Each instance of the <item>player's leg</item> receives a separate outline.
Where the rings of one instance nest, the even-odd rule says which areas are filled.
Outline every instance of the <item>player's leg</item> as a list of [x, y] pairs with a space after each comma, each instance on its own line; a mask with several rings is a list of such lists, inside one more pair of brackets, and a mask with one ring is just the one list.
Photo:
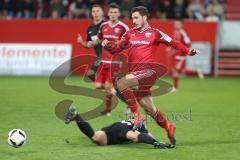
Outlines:
[[142, 88], [145, 90], [149, 90], [153, 84], [154, 84], [157, 77], [157, 74], [155, 70], [150, 69], [147, 69], [143, 70], [137, 71], [126, 75], [126, 76], [117, 81], [117, 89], [121, 94], [128, 106], [134, 114], [134, 118], [139, 116], [135, 116], [137, 115], [141, 115], [139, 119], [141, 120], [143, 116], [139, 113], [138, 105], [137, 104], [135, 95], [133, 91], [133, 89], [138, 90], [141, 86], [145, 86]]
[[126, 135], [127, 139], [128, 139], [134, 142], [145, 143], [150, 144], [152, 144], [157, 141], [147, 133], [141, 133], [138, 131], [134, 131], [130, 130], [132, 131], [128, 131]]
[[174, 89], [177, 89], [178, 87], [179, 78], [179, 74], [177, 70], [174, 68], [173, 67], [172, 71], [173, 85]]
[[106, 73], [106, 71], [105, 67], [103, 63], [102, 62], [98, 68], [96, 75], [94, 84], [96, 89], [104, 89], [104, 86], [106, 78], [105, 79], [106, 75], [105, 77]]
[[104, 82], [103, 81], [105, 80], [102, 80], [102, 76], [99, 76], [99, 74], [96, 78], [95, 82], [94, 83], [95, 88], [98, 89], [104, 89]]
[[166, 143], [159, 142], [156, 140], [151, 136], [147, 133], [144, 133], [136, 131], [128, 131], [126, 135], [127, 139], [132, 140], [130, 141], [141, 143], [150, 144], [157, 148], [163, 148], [161, 149], [167, 148], [171, 148], [175, 147], [171, 145]]
[[175, 89], [179, 88], [178, 87], [179, 75], [178, 70], [179, 66], [181, 63], [180, 59], [178, 59], [178, 58], [176, 55], [174, 56], [172, 62], [173, 60], [173, 67], [171, 71], [172, 71], [172, 76], [174, 90]]
[[92, 141], [97, 144], [100, 145], [107, 145], [107, 136], [105, 132], [103, 131], [96, 131], [92, 138]]
[[99, 66], [101, 62], [101, 60], [99, 60], [95, 61], [92, 65], [93, 66], [90, 66], [85, 75], [84, 79], [86, 80], [86, 77], [92, 81], [94, 82], [95, 80], [96, 74]]
[[114, 92], [115, 92], [113, 87], [111, 75], [110, 64], [107, 69], [106, 67], [105, 82], [105, 83], [104, 87], [106, 92], [105, 97], [105, 108], [104, 112], [106, 115], [110, 115], [112, 107], [112, 100]]
[[109, 70], [108, 72], [108, 68], [106, 68], [106, 64], [102, 63], [101, 63], [100, 67], [98, 69], [97, 75], [95, 81], [95, 83], [94, 84], [96, 89], [104, 89], [106, 90], [105, 99], [105, 108], [101, 113], [104, 115], [109, 115], [109, 114], [111, 111], [112, 99], [112, 95], [110, 91], [107, 90], [111, 90], [108, 88], [111, 88], [112, 84], [110, 83], [106, 83], [107, 81], [107, 77]]
[[[133, 72], [132, 72], [119, 80], [117, 83], [117, 88], [118, 90], [124, 98], [129, 107], [134, 114], [136, 114], [134, 110], [132, 110], [136, 108], [138, 114], [139, 112], [139, 111], [136, 100], [138, 99], [138, 93], [139, 89], [142, 87], [140, 86], [144, 86], [143, 89], [145, 90], [149, 90], [154, 83], [157, 77], [157, 75], [155, 71], [151, 69], [144, 69], [146, 70], [141, 70]], [[143, 117], [140, 113], [141, 117], [139, 118]], [[142, 93], [142, 91], [139, 92], [140, 93]], [[134, 88], [134, 93], [133, 91]]]
[[104, 131], [95, 131], [94, 133], [94, 131], [89, 123], [83, 120], [82, 120], [80, 116], [77, 116], [76, 120], [75, 120], [77, 124], [77, 125], [83, 134], [84, 134], [91, 139], [93, 143], [95, 143], [99, 145], [106, 145], [107, 143], [107, 137]]
[[146, 97], [142, 97], [139, 101], [139, 103], [141, 106], [146, 112], [148, 114], [152, 117], [159, 126], [165, 129], [168, 135], [168, 137], [171, 143], [174, 145], [176, 144], [175, 133], [175, 125], [167, 121], [163, 114], [154, 104], [151, 96], [144, 96]]
[[179, 77], [180, 75], [183, 71], [185, 67], [185, 65], [186, 57], [177, 55], [174, 57], [174, 65], [172, 70], [173, 84], [174, 88], [177, 89], [179, 85], [178, 86], [179, 81]]
[[141, 121], [143, 120], [143, 116], [140, 114], [138, 105], [136, 100], [135, 97], [133, 89], [134, 87], [138, 86], [138, 81], [136, 77], [132, 74], [127, 74], [127, 75], [118, 80], [116, 83], [117, 92], [120, 93], [121, 97], [125, 100], [124, 101], [128, 106], [133, 114], [134, 118], [134, 123], [135, 125]]
[[67, 124], [71, 122], [71, 121], [75, 121], [77, 125], [81, 132], [94, 142], [94, 143], [103, 145], [106, 144], [107, 144], [107, 137], [105, 133], [101, 133], [104, 131], [97, 131], [95, 132], [89, 123], [83, 120], [78, 113], [75, 108], [70, 108], [67, 114], [66, 113], [65, 122]]
[[144, 110], [145, 110], [147, 114], [151, 116], [156, 122], [158, 125], [165, 129], [167, 129], [168, 125], [168, 121], [167, 120], [162, 113], [158, 108], [156, 108], [154, 104], [151, 96], [145, 96], [147, 97], [142, 97], [140, 101], [139, 102], [139, 103]]

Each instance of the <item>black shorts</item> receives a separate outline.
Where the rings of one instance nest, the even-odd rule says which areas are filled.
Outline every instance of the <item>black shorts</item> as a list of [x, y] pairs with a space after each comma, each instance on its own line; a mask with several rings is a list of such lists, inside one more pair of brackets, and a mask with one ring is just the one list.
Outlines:
[[128, 131], [132, 130], [132, 126], [119, 122], [116, 122], [109, 126], [102, 128], [102, 132], [103, 131], [106, 133], [107, 137], [107, 141], [108, 141], [107, 143], [108, 145], [117, 144], [130, 143], [131, 141], [126, 138], [126, 135]]

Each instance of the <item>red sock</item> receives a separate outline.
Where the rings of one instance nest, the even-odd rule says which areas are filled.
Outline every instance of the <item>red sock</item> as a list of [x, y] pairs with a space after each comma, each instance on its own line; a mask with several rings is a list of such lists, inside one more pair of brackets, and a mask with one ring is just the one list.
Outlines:
[[105, 112], [111, 112], [112, 106], [112, 99], [113, 95], [109, 93], [106, 92], [105, 99], [106, 109], [105, 107]]
[[133, 114], [136, 114], [137, 112], [137, 115], [139, 111], [138, 106], [136, 102], [134, 94], [132, 90], [128, 89], [127, 89], [123, 91], [122, 90], [121, 94], [125, 100], [125, 102], [128, 106]]
[[178, 84], [179, 78], [178, 76], [174, 76], [173, 79], [173, 84], [175, 88], [178, 88]]
[[157, 124], [161, 127], [165, 129], [169, 128], [168, 127], [168, 121], [167, 120], [160, 111], [158, 108], [156, 111], [152, 116]]

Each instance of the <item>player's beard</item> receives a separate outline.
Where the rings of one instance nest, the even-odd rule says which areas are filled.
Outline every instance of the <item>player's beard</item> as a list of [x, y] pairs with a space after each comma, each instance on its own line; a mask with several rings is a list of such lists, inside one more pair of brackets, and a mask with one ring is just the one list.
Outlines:
[[138, 31], [142, 31], [144, 26], [144, 23], [140, 23], [142, 24], [138, 27], [136, 27]]
[[138, 31], [142, 31], [145, 26], [145, 24], [143, 20], [143, 17], [142, 20], [139, 26], [140, 27], [136, 27]]
[[141, 26], [136, 26], [135, 28], [139, 31], [141, 31]]

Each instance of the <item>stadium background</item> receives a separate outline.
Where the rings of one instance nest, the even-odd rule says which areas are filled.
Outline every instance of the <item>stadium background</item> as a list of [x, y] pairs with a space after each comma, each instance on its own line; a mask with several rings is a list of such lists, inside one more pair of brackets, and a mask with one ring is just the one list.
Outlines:
[[[0, 159], [67, 159], [72, 158], [87, 159], [144, 159], [148, 158], [153, 159], [222, 159], [239, 159], [239, 145], [240, 133], [238, 128], [239, 116], [239, 99], [240, 51], [240, 44], [238, 40], [240, 32], [240, 4], [238, 0], [219, 1], [225, 11], [220, 15], [216, 14], [219, 19], [214, 22], [208, 22], [204, 19], [209, 16], [207, 9], [211, 5], [211, 1], [197, 1], [207, 10], [199, 17], [192, 17], [187, 13], [189, 7], [194, 1], [184, 1], [184, 14], [180, 17], [169, 14], [166, 5], [170, 6], [172, 12], [177, 1], [137, 1], [133, 3], [148, 5], [152, 12], [150, 25], [172, 35], [174, 19], [183, 19], [184, 27], [193, 42], [211, 44], [210, 72], [203, 81], [194, 76], [185, 76], [181, 78], [179, 91], [162, 96], [154, 97], [157, 106], [170, 117], [170, 120], [176, 123], [178, 127], [177, 131], [178, 145], [177, 149], [165, 151], [152, 150], [150, 146], [134, 144], [103, 147], [96, 146], [86, 139], [77, 129], [74, 125], [66, 126], [54, 116], [54, 106], [62, 99], [72, 99], [79, 110], [83, 112], [92, 109], [101, 102], [89, 97], [66, 95], [55, 92], [48, 86], [48, 77], [50, 72], [68, 58], [64, 57], [56, 64], [53, 55], [40, 57], [41, 61], [45, 60], [53, 65], [46, 64], [45, 68], [31, 63], [28, 67], [39, 71], [38, 77], [21, 67], [21, 74], [13, 70], [19, 68], [22, 60], [32, 60], [32, 55], [28, 58], [27, 54], [20, 54], [24, 57], [15, 56], [10, 52], [5, 52], [3, 48], [10, 44], [12, 49], [25, 44], [31, 51], [33, 44], [40, 44], [43, 49], [49, 44], [56, 47], [63, 44], [70, 45], [71, 51], [69, 56], [73, 57], [84, 54], [94, 54], [93, 50], [84, 49], [76, 43], [77, 33], [85, 34], [87, 26], [91, 24], [89, 14], [78, 15], [70, 14], [69, 8], [74, 1], [31, 1], [33, 6], [27, 14], [17, 7], [22, 1], [11, 1], [0, 0], [0, 43], [1, 47], [0, 54], [0, 119], [1, 123], [0, 128]], [[13, 128], [22, 128], [28, 134], [28, 142], [23, 148], [17, 149], [11, 148], [6, 142], [7, 132]], [[111, 117], [101, 117], [90, 121], [94, 128], [98, 129], [113, 122], [124, 118], [125, 105], [120, 102], [118, 107], [114, 110]], [[85, 83], [81, 77], [83, 70], [74, 71], [74, 75], [65, 80], [69, 84], [94, 88], [91, 83]], [[167, 141], [164, 132], [158, 128], [150, 119], [149, 130], [160, 140]], [[160, 46], [157, 51], [156, 58], [160, 63], [168, 65], [164, 47]], [[64, 13], [52, 14], [51, 5], [60, 2], [66, 6]], [[89, 13], [89, 4], [95, 1], [84, 1], [79, 1], [85, 13]], [[127, 13], [124, 13], [123, 21], [132, 26]], [[43, 3], [42, 12], [35, 11], [37, 3]], [[99, 1], [106, 11], [110, 1]], [[153, 7], [156, 2], [162, 2], [159, 8]], [[117, 1], [120, 5], [131, 1]], [[172, 82], [167, 75], [164, 80]], [[33, 59], [38, 64], [38, 56]], [[176, 115], [180, 115], [181, 119], [176, 119]], [[194, 62], [201, 63], [197, 58]], [[45, 74], [44, 70], [50, 66]], [[9, 5], [2, 5], [10, 2]], [[165, 9], [160, 8], [165, 5]]]

